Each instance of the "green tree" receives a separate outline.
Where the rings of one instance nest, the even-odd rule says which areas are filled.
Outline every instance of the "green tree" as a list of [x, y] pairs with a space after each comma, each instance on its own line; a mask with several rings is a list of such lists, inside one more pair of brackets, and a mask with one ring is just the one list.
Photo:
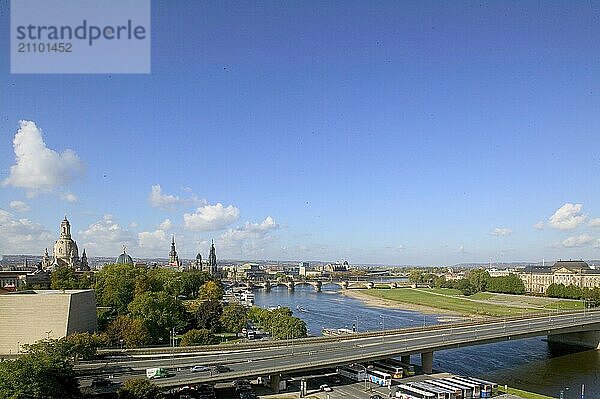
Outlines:
[[106, 332], [110, 340], [114, 344], [124, 344], [125, 346], [130, 348], [143, 346], [152, 343], [152, 338], [148, 329], [143, 320], [130, 317], [125, 315], [121, 315], [109, 323], [107, 327]]
[[112, 307], [117, 314], [126, 314], [128, 305], [133, 301], [136, 278], [141, 275], [145, 274], [145, 270], [132, 265], [120, 264], [114, 265], [106, 265], [96, 275], [96, 282], [94, 286], [96, 292], [97, 304], [100, 306]]
[[246, 326], [247, 322], [247, 311], [245, 307], [237, 303], [231, 303], [223, 308], [222, 314], [220, 318], [220, 323], [224, 330], [230, 332], [238, 333]]
[[21, 355], [18, 359], [0, 362], [0, 398], [21, 399], [75, 399], [81, 397], [77, 379], [71, 363], [54, 351], [45, 353], [36, 349], [31, 352]]
[[62, 290], [78, 288], [78, 281], [73, 270], [69, 267], [57, 267], [51, 274], [51, 289]]
[[469, 271], [467, 277], [471, 285], [476, 292], [481, 292], [486, 291], [487, 283], [490, 278], [489, 274], [486, 270], [482, 269], [476, 269]]
[[201, 299], [209, 301], [220, 301], [223, 297], [224, 292], [222, 287], [219, 282], [212, 280], [207, 282], [201, 287], [200, 294]]
[[69, 351], [71, 357], [77, 360], [88, 360], [92, 359], [96, 356], [98, 348], [105, 346], [109, 343], [109, 339], [107, 335], [103, 333], [100, 334], [96, 333], [91, 334], [87, 332], [82, 333], [77, 333], [71, 334], [64, 338], [63, 338], [67, 343], [70, 346]]
[[164, 398], [159, 387], [146, 379], [142, 378], [128, 379], [118, 390], [118, 399], [157, 399]]
[[181, 294], [188, 298], [193, 299], [197, 298], [200, 294], [201, 287], [208, 281], [210, 277], [208, 273], [196, 270], [189, 270], [181, 273]]
[[174, 328], [178, 330], [184, 329], [187, 325], [187, 318], [184, 306], [179, 300], [170, 295], [165, 292], [146, 292], [135, 297], [128, 307], [131, 317], [143, 320], [149, 331], [153, 342], [157, 343], [162, 341], [167, 342], [169, 336], [169, 332]]
[[223, 308], [220, 302], [216, 300], [212, 300], [201, 303], [196, 312], [195, 317], [195, 323], [198, 329], [207, 329], [211, 331], [215, 332], [219, 331], [221, 327], [220, 320], [221, 316], [223, 312]]
[[206, 329], [193, 329], [188, 331], [182, 336], [180, 345], [183, 346], [208, 345], [218, 343], [218, 339], [212, 334], [210, 330]]

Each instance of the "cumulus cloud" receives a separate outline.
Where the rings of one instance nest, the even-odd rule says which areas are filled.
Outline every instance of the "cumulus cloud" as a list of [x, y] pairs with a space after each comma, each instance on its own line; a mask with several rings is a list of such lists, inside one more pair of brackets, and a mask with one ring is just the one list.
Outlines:
[[215, 205], [207, 205], [200, 207], [193, 213], [185, 213], [183, 216], [185, 227], [191, 230], [202, 231], [212, 231], [221, 229], [238, 220], [240, 212], [238, 208], [232, 205], [225, 207], [220, 202]]
[[544, 223], [543, 221], [539, 221], [539, 222], [533, 225], [534, 228], [538, 230], [542, 230], [544, 227]]
[[558, 209], [548, 220], [548, 226], [556, 229], [563, 230], [568, 230], [577, 228], [580, 225], [585, 222], [587, 215], [581, 215], [582, 208], [582, 204], [566, 203]]
[[[151, 191], [149, 197], [150, 204], [154, 207], [166, 210], [174, 210], [181, 206], [194, 205], [206, 205], [206, 200], [198, 198], [195, 194], [192, 193], [190, 198], [181, 198], [178, 196], [163, 193], [161, 186], [159, 184], [151, 186]], [[187, 189], [183, 191], [191, 192], [192, 191]]]
[[78, 200], [77, 196], [70, 192], [67, 192], [62, 194], [61, 193], [60, 198], [63, 200], [69, 202], [75, 202]]
[[30, 210], [30, 208], [26, 203], [22, 201], [14, 200], [9, 203], [9, 207], [15, 211], [18, 212], [26, 212]]
[[44, 248], [49, 246], [53, 241], [53, 237], [51, 233], [41, 225], [25, 218], [18, 218], [9, 212], [0, 208], [0, 254], [42, 254]]
[[107, 214], [98, 221], [92, 224], [85, 230], [79, 232], [83, 245], [79, 244], [79, 246], [87, 249], [88, 254], [95, 256], [115, 256], [120, 253], [123, 245], [132, 247], [137, 243], [132, 233], [116, 222], [113, 215]]
[[264, 252], [268, 243], [273, 239], [271, 233], [280, 227], [271, 216], [267, 216], [261, 223], [253, 223], [247, 222], [242, 226], [234, 229], [230, 229], [222, 234], [218, 241], [218, 245], [231, 253], [238, 253], [246, 255], [258, 255]]
[[493, 231], [489, 234], [496, 236], [506, 236], [512, 234], [512, 230], [508, 228], [498, 227], [497, 227], [493, 229]]
[[167, 218], [162, 222], [160, 223], [159, 228], [162, 230], [168, 230], [172, 228], [173, 226], [173, 224], [171, 220]]
[[591, 245], [597, 241], [592, 237], [586, 234], [580, 234], [582, 235], [570, 237], [566, 239], [562, 242], [562, 246], [568, 248], [578, 247], [582, 247]]
[[591, 227], [596, 228], [600, 227], [600, 218], [594, 218], [590, 220], [588, 224]]
[[73, 150], [67, 149], [60, 153], [47, 147], [43, 139], [42, 132], [34, 122], [21, 120], [19, 124], [19, 128], [13, 139], [13, 145], [15, 156], [15, 165], [11, 166], [9, 176], [3, 180], [2, 184], [26, 189], [29, 197], [33, 196], [40, 192], [53, 192], [56, 188], [66, 186], [85, 172], [85, 166]]
[[159, 256], [164, 257], [168, 252], [170, 244], [169, 239], [165, 231], [161, 229], [158, 229], [152, 232], [147, 231], [138, 233], [138, 243], [140, 251], [140, 256]]

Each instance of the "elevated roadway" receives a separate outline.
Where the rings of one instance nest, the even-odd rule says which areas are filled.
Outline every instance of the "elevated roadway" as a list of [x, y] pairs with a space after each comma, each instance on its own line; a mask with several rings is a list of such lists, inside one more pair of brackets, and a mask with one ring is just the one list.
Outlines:
[[[151, 367], [164, 367], [172, 371], [172, 376], [156, 380], [156, 384], [165, 387], [173, 387], [188, 384], [221, 382], [236, 379], [305, 371], [396, 356], [421, 354], [424, 371], [430, 373], [434, 351], [539, 336], [560, 337], [563, 341], [598, 348], [600, 337], [600, 310], [572, 313], [538, 315], [514, 319], [501, 319], [431, 326], [421, 329], [392, 330], [376, 333], [357, 334], [334, 338], [315, 338], [284, 342], [280, 341], [249, 345], [221, 345], [210, 348], [178, 348], [178, 353], [170, 353], [168, 348], [132, 351], [128, 357], [102, 362], [98, 361], [81, 363], [76, 367], [82, 377], [100, 374], [113, 374], [116, 381], [145, 375], [145, 369]], [[217, 365], [227, 365], [233, 371], [225, 373], [193, 373], [188, 370], [192, 365]]]

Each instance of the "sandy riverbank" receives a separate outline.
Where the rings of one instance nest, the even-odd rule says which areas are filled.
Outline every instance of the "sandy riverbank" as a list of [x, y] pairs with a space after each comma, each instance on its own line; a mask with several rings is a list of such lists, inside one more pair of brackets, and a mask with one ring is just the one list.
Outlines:
[[372, 296], [366, 293], [364, 289], [347, 289], [340, 292], [344, 295], [361, 300], [365, 305], [375, 307], [382, 307], [386, 308], [408, 310], [428, 314], [441, 314], [455, 317], [462, 318], [466, 316], [457, 312], [444, 309], [440, 309], [427, 306], [389, 300]]

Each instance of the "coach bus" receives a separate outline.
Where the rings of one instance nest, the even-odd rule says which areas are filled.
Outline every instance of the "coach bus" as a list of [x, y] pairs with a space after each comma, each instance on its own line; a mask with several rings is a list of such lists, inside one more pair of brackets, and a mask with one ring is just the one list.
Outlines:
[[481, 390], [479, 385], [471, 382], [472, 383], [461, 381], [463, 380], [456, 379], [453, 377], [447, 377], [449, 378], [445, 378], [442, 380], [450, 381], [460, 386], [462, 385], [463, 386], [471, 390], [473, 399], [480, 399], [481, 397]]
[[345, 366], [341, 366], [336, 369], [336, 373], [351, 380], [356, 381], [363, 382], [366, 378], [366, 369], [362, 366], [360, 366], [355, 364]]
[[472, 381], [480, 385], [481, 389], [481, 398], [490, 398], [499, 395], [498, 384], [496, 383], [472, 377], [460, 377]]
[[413, 386], [423, 390], [425, 390], [436, 394], [438, 399], [456, 399], [456, 395], [452, 390], [440, 387], [421, 381], [419, 382], [412, 382], [408, 385]]
[[379, 385], [382, 386], [391, 386], [391, 384], [392, 378], [390, 374], [376, 370], [372, 369], [371, 369], [367, 371], [367, 377], [369, 381]]
[[406, 376], [412, 376], [416, 374], [414, 366], [410, 364], [402, 362], [394, 358], [390, 358], [383, 361], [386, 363], [392, 366], [401, 367], [403, 368], [405, 377]]
[[372, 365], [373, 369], [388, 373], [392, 376], [393, 379], [399, 379], [403, 378], [404, 372], [402, 367], [398, 367], [390, 365], [386, 363], [378, 361], [374, 361]]
[[396, 394], [395, 394], [397, 398], [408, 398], [408, 397], [420, 399], [438, 399], [435, 393], [422, 390], [418, 388], [403, 384], [398, 386], [396, 390]]
[[437, 379], [435, 380], [428, 380], [430, 383], [438, 386], [447, 387], [460, 391], [460, 394], [456, 398], [468, 399], [473, 399], [472, 393], [472, 389], [468, 388], [469, 387], [460, 386], [452, 382], [441, 379]]

